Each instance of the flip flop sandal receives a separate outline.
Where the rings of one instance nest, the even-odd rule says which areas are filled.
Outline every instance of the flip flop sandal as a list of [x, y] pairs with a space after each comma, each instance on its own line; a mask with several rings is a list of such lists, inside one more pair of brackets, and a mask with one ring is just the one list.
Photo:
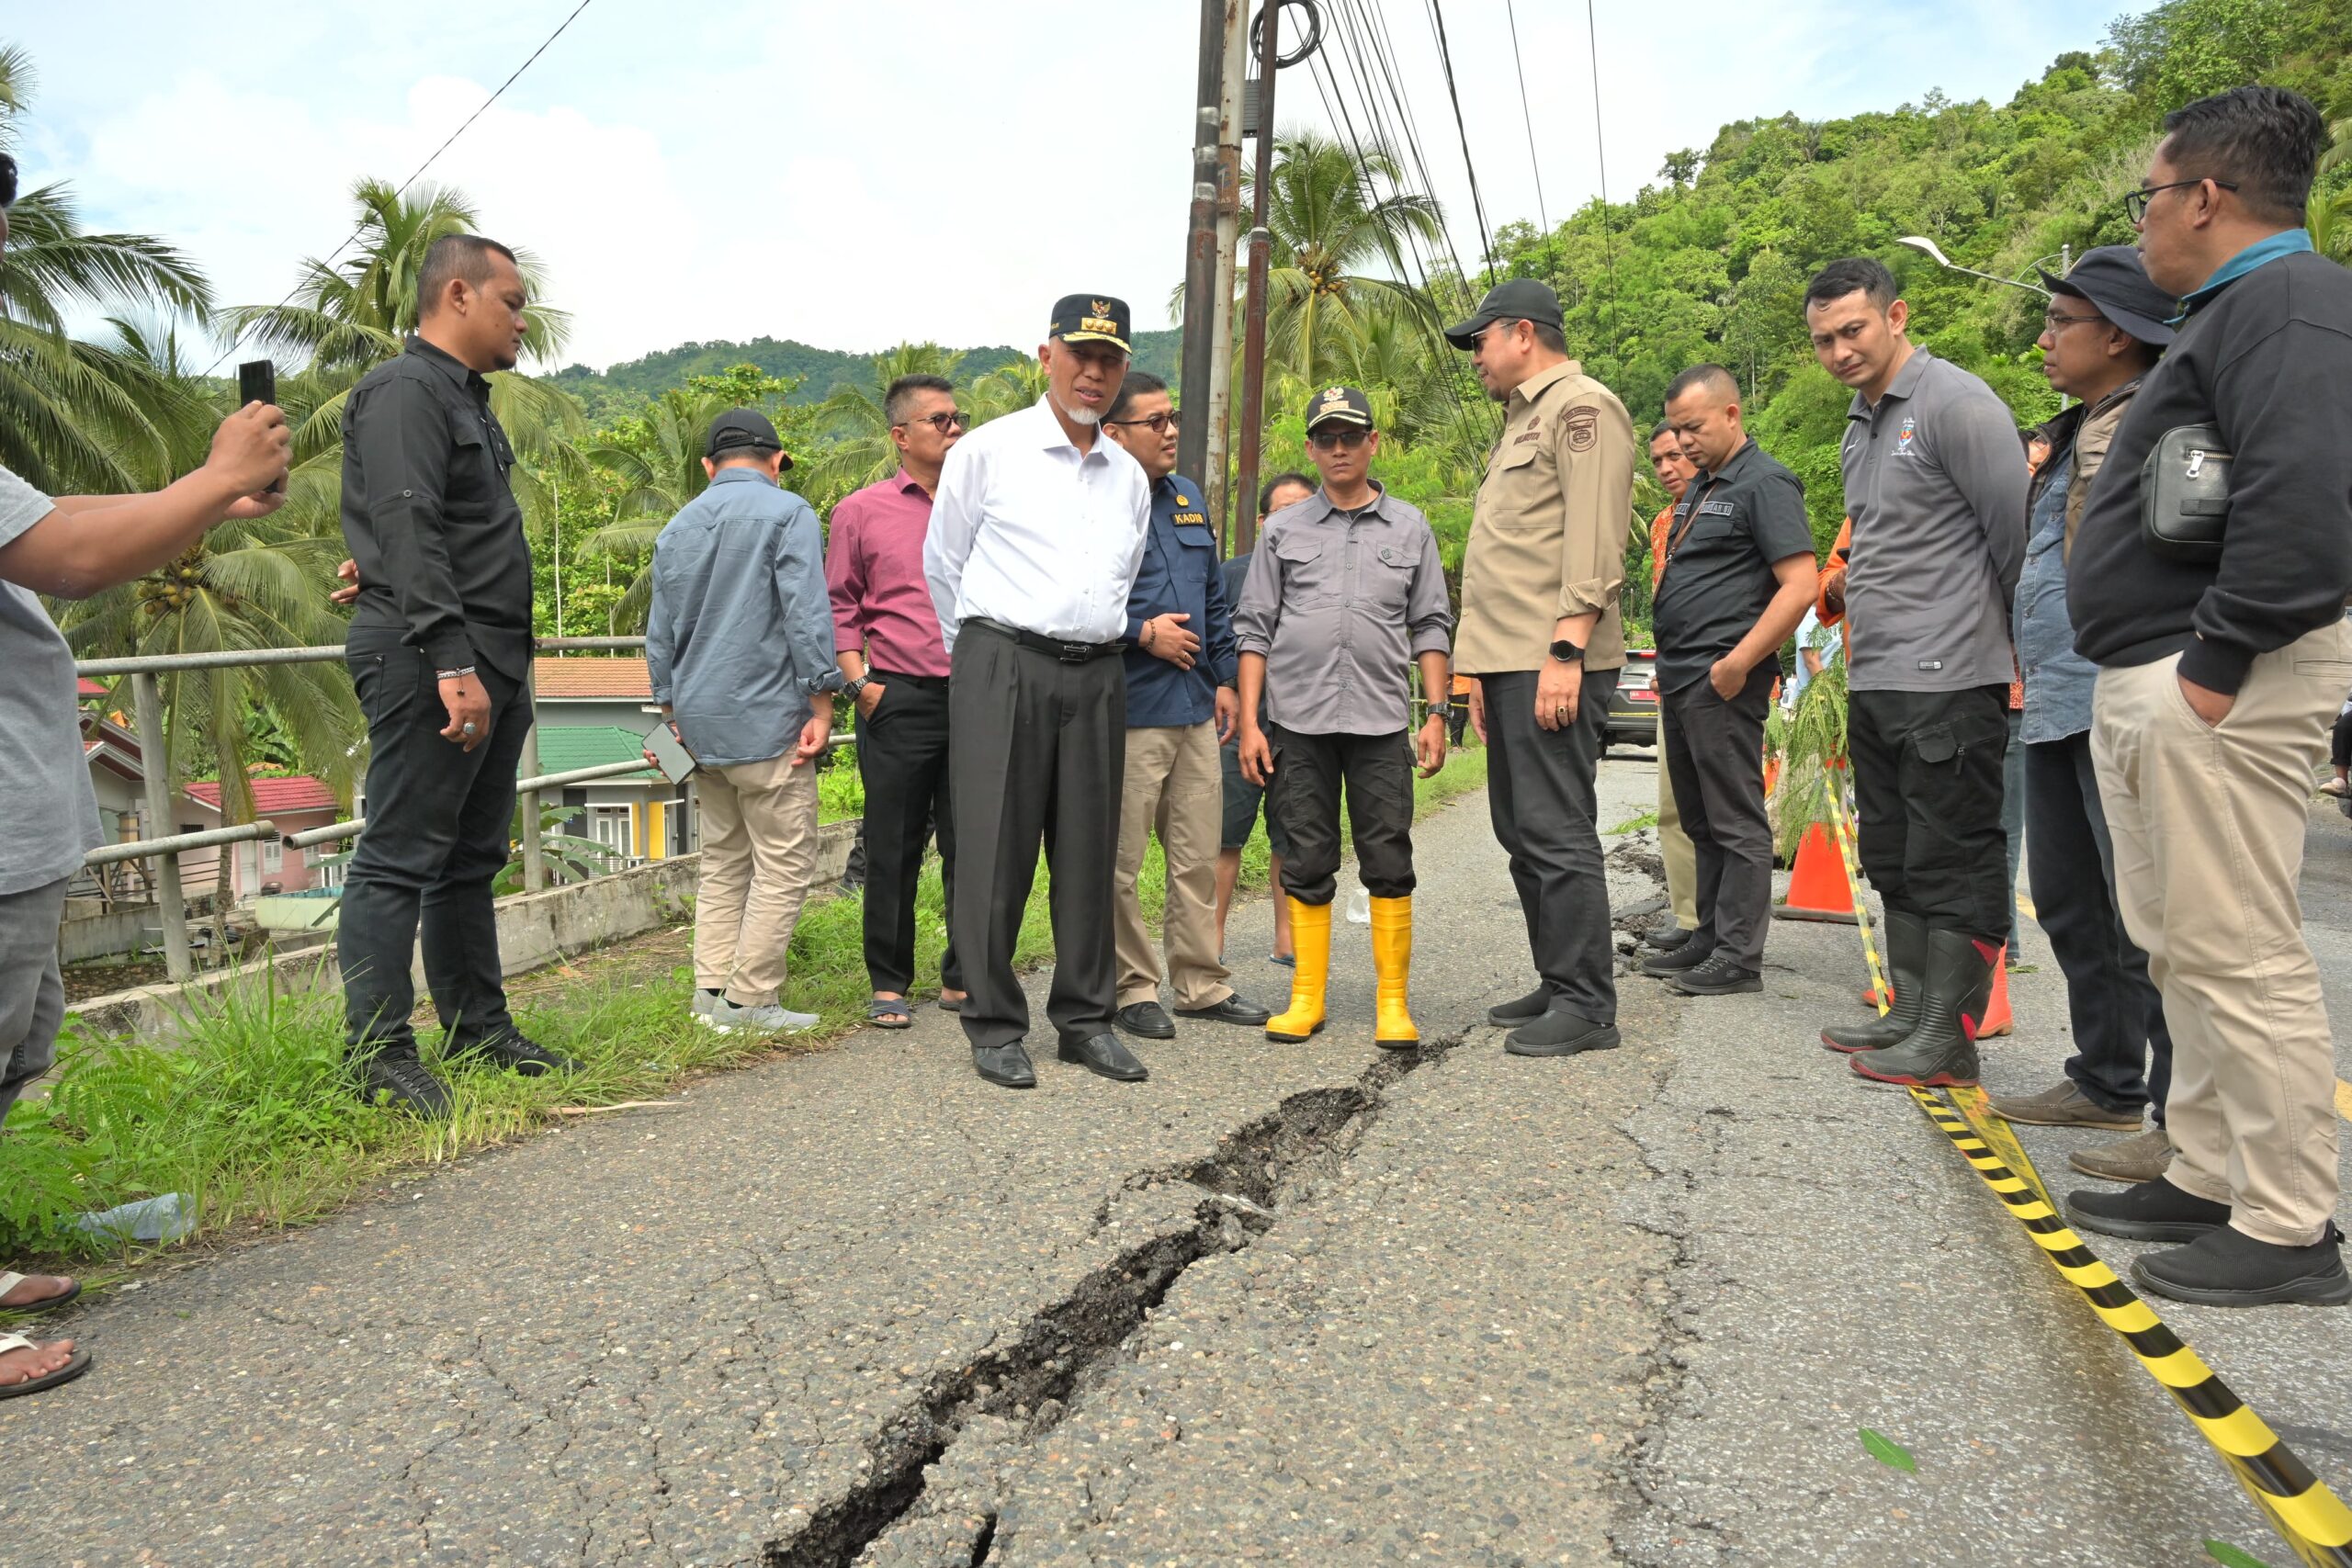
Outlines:
[[[77, 1348], [63, 1366], [43, 1376], [0, 1386], [0, 1400], [38, 1393], [74, 1380], [88, 1371], [93, 1361], [89, 1351]], [[39, 1348], [36, 1342], [20, 1334], [0, 1332], [0, 1353]]]
[[[82, 1293], [83, 1287], [79, 1280], [71, 1281], [69, 1290], [61, 1294], [13, 1305], [0, 1304], [0, 1312], [31, 1314], [51, 1311], [73, 1302]], [[0, 1272], [0, 1297], [13, 1290], [28, 1277], [15, 1272]]]
[[1271, 954], [1268, 961], [1272, 965], [1290, 967], [1295, 967], [1295, 954]]
[[904, 998], [874, 998], [869, 1000], [868, 1016], [876, 1027], [888, 1029], [906, 1029], [911, 1026], [912, 1019], [909, 1003]]
[[962, 1013], [967, 998], [951, 999], [942, 995], [937, 1003], [941, 1010], [953, 1013]]

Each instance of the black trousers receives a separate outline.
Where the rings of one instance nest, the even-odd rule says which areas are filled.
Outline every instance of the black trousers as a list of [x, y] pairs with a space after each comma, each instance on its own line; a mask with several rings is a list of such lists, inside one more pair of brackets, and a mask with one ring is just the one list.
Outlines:
[[413, 1050], [412, 958], [421, 940], [426, 981], [448, 1045], [462, 1047], [514, 1030], [503, 990], [492, 885], [509, 859], [518, 761], [534, 712], [519, 682], [483, 664], [477, 671], [492, 702], [491, 731], [470, 753], [439, 736], [448, 721], [431, 661], [421, 650], [392, 641], [350, 643], [345, 654], [370, 739], [363, 830], [346, 872], [336, 940], [346, 1003], [346, 1041], [351, 1051]]
[[2024, 745], [2029, 878], [2037, 916], [2066, 979], [2075, 1053], [2064, 1064], [2065, 1072], [2088, 1098], [2111, 1111], [2136, 1112], [2153, 1103], [2160, 1124], [2171, 1074], [2172, 1045], [2159, 993], [2149, 976], [2147, 957], [2128, 937], [2116, 902], [2112, 848], [2093, 763], [2089, 734], [2085, 731], [2062, 739]]
[[866, 847], [863, 917], [865, 959], [873, 990], [905, 994], [912, 983], [916, 936], [915, 903], [925, 847], [936, 823], [950, 934], [941, 964], [941, 985], [958, 991], [964, 985], [953, 937], [956, 844], [949, 779], [949, 683], [945, 677], [914, 677], [875, 670], [872, 678], [885, 688], [877, 706], [857, 727], [857, 760], [865, 792], [864, 833]]
[[2352, 768], [2352, 708], [2347, 708], [2339, 714], [2334, 724], [2331, 738], [2331, 764], [2337, 769]]
[[1849, 701], [1849, 747], [1859, 806], [1859, 854], [1865, 873], [1887, 907], [1917, 916], [1933, 928], [1959, 930], [1996, 945], [2007, 942], [2015, 914], [2003, 824], [2004, 761], [2008, 733], [2006, 684], [1944, 692], [1854, 691]]
[[1268, 736], [1275, 765], [1269, 789], [1268, 811], [1289, 842], [1282, 872], [1284, 894], [1308, 906], [1328, 905], [1334, 899], [1340, 857], [1340, 814], [1343, 786], [1361, 880], [1370, 896], [1386, 898], [1409, 897], [1416, 886], [1410, 836], [1414, 804], [1411, 753], [1406, 731], [1380, 735], [1306, 734], [1274, 726]]
[[1760, 971], [1770, 912], [1773, 841], [1761, 774], [1763, 735], [1777, 663], [1770, 660], [1754, 670], [1738, 696], [1725, 701], [1705, 676], [1663, 697], [1661, 721], [1665, 759], [1679, 815], [1694, 853], [1697, 924], [1692, 939], [1699, 952], [1715, 952], [1752, 972]]
[[1029, 1008], [1012, 964], [1041, 844], [1047, 863], [1056, 964], [1046, 1010], [1059, 1038], [1082, 1040], [1111, 1030], [1117, 1002], [1114, 887], [1126, 734], [1125, 667], [1115, 656], [1072, 664], [1027, 648], [990, 626], [967, 621], [956, 642], [949, 697], [951, 791], [959, 876], [949, 924], [957, 937], [969, 997], [959, 1016], [974, 1047], [992, 1047], [1021, 1041], [1030, 1026]]
[[1605, 1026], [1616, 1022], [1612, 929], [1597, 823], [1596, 771], [1619, 671], [1586, 671], [1577, 716], [1567, 728], [1548, 731], [1536, 725], [1533, 711], [1537, 676], [1534, 671], [1486, 675], [1481, 679], [1489, 751], [1488, 794], [1493, 828], [1507, 854], [1526, 923], [1534, 966], [1551, 994], [1553, 1008]]

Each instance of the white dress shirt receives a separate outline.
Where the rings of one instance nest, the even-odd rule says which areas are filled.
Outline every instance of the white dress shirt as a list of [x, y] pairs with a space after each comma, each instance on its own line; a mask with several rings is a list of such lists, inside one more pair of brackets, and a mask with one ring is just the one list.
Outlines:
[[961, 622], [976, 616], [1056, 639], [1097, 644], [1115, 641], [1125, 634], [1127, 604], [1143, 554], [1150, 518], [1150, 485], [1139, 463], [1099, 428], [1091, 450], [1082, 454], [1069, 439], [1046, 400], [975, 428], [948, 450], [934, 500], [924, 550], [925, 573], [946, 648], [953, 651]]

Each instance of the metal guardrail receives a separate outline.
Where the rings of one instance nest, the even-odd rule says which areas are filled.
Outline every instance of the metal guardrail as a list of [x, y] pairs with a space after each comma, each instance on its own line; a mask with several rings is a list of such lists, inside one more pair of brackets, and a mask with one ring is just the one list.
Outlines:
[[[129, 677], [141, 758], [143, 818], [152, 825], [171, 823], [175, 780], [171, 779], [157, 675], [192, 671], [341, 660], [345, 649], [336, 645], [99, 659], [77, 661], [77, 675]], [[176, 983], [192, 977], [193, 964], [179, 856], [184, 852], [254, 841], [280, 842], [297, 849], [353, 838], [364, 830], [367, 818], [359, 818], [286, 835], [267, 820], [191, 833], [173, 834], [103, 845], [85, 856], [85, 866], [96, 867], [134, 861], [151, 862], [167, 974]], [[541, 840], [539, 798], [543, 791], [645, 772], [649, 765], [639, 759], [549, 773], [538, 773], [537, 724], [526, 739], [517, 781], [526, 889], [543, 891], [548, 880]], [[642, 636], [536, 638], [537, 653], [642, 649]], [[829, 750], [855, 744], [854, 731], [833, 736]]]

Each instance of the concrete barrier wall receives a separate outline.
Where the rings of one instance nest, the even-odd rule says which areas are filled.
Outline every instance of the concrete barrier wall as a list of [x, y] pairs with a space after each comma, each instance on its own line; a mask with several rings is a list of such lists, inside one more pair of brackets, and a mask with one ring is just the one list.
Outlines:
[[[96, 958], [135, 953], [142, 942], [144, 928], [160, 920], [159, 913], [152, 905], [93, 914], [69, 914], [60, 928], [60, 963], [69, 964]], [[96, 900], [71, 900], [71, 904], [95, 904]]]
[[[536, 894], [513, 895], [497, 901], [501, 965], [512, 976], [685, 918], [699, 871], [699, 854], [686, 854]], [[341, 980], [332, 945], [283, 953], [199, 977], [185, 987], [156, 984], [92, 998], [70, 1008], [85, 1028], [100, 1034], [132, 1034], [167, 1044], [177, 1038], [185, 1015], [227, 987], [271, 976], [286, 990], [340, 989]], [[854, 819], [824, 825], [820, 829], [814, 895], [821, 897], [842, 874], [858, 826]]]

